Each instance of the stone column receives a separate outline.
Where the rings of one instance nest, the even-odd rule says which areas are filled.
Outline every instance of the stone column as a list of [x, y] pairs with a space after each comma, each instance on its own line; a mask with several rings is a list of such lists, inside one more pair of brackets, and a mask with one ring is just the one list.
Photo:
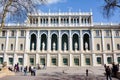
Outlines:
[[94, 67], [96, 64], [96, 57], [94, 53], [92, 55], [92, 63]]
[[37, 51], [40, 51], [40, 38], [39, 33], [40, 35], [39, 31], [38, 29], [38, 31], [37, 42]]
[[61, 55], [62, 54], [58, 53], [58, 67], [61, 67]]
[[103, 64], [107, 64], [107, 58], [105, 53], [103, 53]]
[[[9, 30], [7, 30], [6, 39], [6, 41], [4, 53], [4, 59], [3, 57], [4, 60], [2, 61], [7, 62], [8, 62], [8, 60], [7, 53], [6, 53], [8, 49], [9, 41]], [[7, 63], [7, 64], [8, 64], [9, 63]]]
[[82, 30], [80, 30], [80, 50], [83, 51], [83, 41]]
[[24, 53], [24, 60], [23, 58], [24, 62], [23, 66], [28, 66], [29, 59], [28, 58], [28, 54]]
[[61, 51], [61, 39], [62, 41], [61, 36], [61, 31], [59, 31], [59, 35], [58, 40], [59, 44], [58, 42], [58, 50]]
[[81, 60], [81, 66], [84, 66], [84, 59], [85, 61], [83, 53], [80, 54]]
[[104, 52], [105, 50], [104, 46], [105, 48], [104, 43], [104, 34], [103, 30], [101, 30], [102, 36], [102, 49], [103, 47], [102, 51]]
[[91, 48], [92, 46], [92, 51], [94, 51], [94, 39], [93, 30], [91, 30], [91, 35], [92, 41]]
[[30, 49], [30, 42], [29, 31], [27, 29], [26, 34], [26, 40], [25, 47], [25, 51], [29, 51]]
[[117, 60], [117, 56], [114, 52], [113, 56], [115, 64], [116, 63], [118, 63]]
[[73, 46], [72, 43], [73, 45], [72, 38], [71, 30], [69, 30], [69, 36], [70, 34], [69, 39], [69, 45], [68, 43], [69, 47], [69, 50], [72, 51], [73, 51], [72, 46]]
[[39, 54], [37, 52], [36, 54], [36, 65], [39, 64], [39, 59], [40, 61], [39, 57]]
[[18, 30], [16, 30], [16, 39], [15, 48], [15, 52], [18, 51], [18, 45], [19, 47], [18, 42]]
[[14, 53], [13, 62], [13, 66], [18, 63], [18, 58], [16, 53]]
[[115, 31], [111, 30], [112, 36], [112, 50], [115, 51], [115, 45], [114, 36], [114, 32]]
[[71, 68], [73, 66], [73, 62], [72, 58], [73, 60], [72, 54], [69, 54], [69, 62], [70, 60], [69, 64]]
[[50, 54], [48, 52], [47, 57], [47, 67], [50, 67], [50, 60], [51, 62], [50, 58]]
[[48, 31], [48, 35], [47, 42], [47, 50], [50, 51], [51, 51], [51, 40], [50, 31]]

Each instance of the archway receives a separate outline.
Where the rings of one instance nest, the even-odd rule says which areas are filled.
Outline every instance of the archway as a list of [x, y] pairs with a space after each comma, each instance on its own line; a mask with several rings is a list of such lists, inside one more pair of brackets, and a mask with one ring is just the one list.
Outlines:
[[33, 34], [31, 36], [30, 46], [30, 50], [36, 50], [36, 42], [37, 44], [36, 36], [37, 35]]
[[66, 49], [65, 48], [65, 46], [67, 51], [68, 49], [68, 36], [65, 34], [63, 34], [62, 37], [62, 50]]
[[90, 49], [90, 43], [89, 36], [86, 32], [86, 34], [84, 34], [83, 39], [83, 49], [86, 50], [85, 48], [87, 45], [89, 51]]
[[51, 50], [53, 50], [53, 46], [55, 42], [55, 50], [58, 50], [58, 42], [57, 35], [55, 34], [52, 35], [51, 44]]
[[42, 34], [41, 37], [41, 41], [40, 50], [42, 50], [43, 42], [44, 44], [45, 50], [47, 50], [47, 39], [46, 34]]
[[[72, 46], [73, 44], [72, 49], [75, 50], [75, 44], [76, 46], [78, 51], [79, 47], [79, 39], [77, 34], [74, 34], [72, 40]], [[77, 46], [76, 44], [77, 42]]]

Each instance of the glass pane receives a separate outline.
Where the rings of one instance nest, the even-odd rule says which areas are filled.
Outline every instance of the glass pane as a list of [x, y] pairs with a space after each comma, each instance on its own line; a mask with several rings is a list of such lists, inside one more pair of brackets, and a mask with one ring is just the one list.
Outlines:
[[97, 57], [97, 64], [101, 64], [101, 57]]
[[56, 58], [52, 58], [52, 64], [55, 65], [56, 65]]
[[109, 57], [107, 59], [108, 64], [111, 64], [112, 63], [112, 59], [113, 58]]
[[90, 65], [90, 58], [86, 58], [86, 65]]
[[13, 65], [13, 58], [9, 58], [9, 64], [12, 65]]
[[18, 61], [20, 65], [23, 65], [23, 58], [19, 58]]
[[120, 57], [118, 57], [117, 60], [120, 65]]
[[0, 64], [3, 64], [3, 59], [4, 58], [0, 57]]
[[74, 58], [74, 63], [75, 65], [79, 65], [79, 58]]
[[41, 58], [40, 60], [40, 64], [45, 65], [45, 58]]
[[30, 58], [30, 64], [33, 65], [34, 65], [34, 58]]
[[64, 65], [68, 65], [68, 59], [67, 58], [63, 58], [63, 63]]

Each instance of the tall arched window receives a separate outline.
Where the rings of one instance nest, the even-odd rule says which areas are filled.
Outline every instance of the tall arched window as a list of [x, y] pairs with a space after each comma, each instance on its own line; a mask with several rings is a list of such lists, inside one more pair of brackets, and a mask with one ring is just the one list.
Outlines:
[[1, 44], [1, 49], [3, 52], [4, 48], [4, 44]]
[[97, 50], [100, 50], [100, 46], [101, 45], [97, 44]]
[[11, 44], [11, 50], [13, 50], [13, 44]]
[[20, 44], [20, 50], [23, 50], [23, 44]]
[[110, 50], [110, 44], [107, 44], [107, 50]]

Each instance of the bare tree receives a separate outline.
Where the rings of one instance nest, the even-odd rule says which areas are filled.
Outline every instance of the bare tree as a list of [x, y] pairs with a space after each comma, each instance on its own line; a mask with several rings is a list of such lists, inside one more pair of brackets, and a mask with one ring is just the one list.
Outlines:
[[120, 7], [120, 0], [104, 0], [105, 3], [103, 7], [103, 15], [108, 18], [113, 15], [116, 9], [118, 9], [119, 11]]
[[0, 29], [2, 29], [5, 25], [5, 21], [8, 14], [11, 14], [8, 16], [14, 16], [18, 17], [27, 16], [27, 13], [30, 13], [35, 11], [36, 7], [36, 6], [41, 5], [47, 2], [45, 1], [47, 0], [0, 0], [0, 19], [1, 25]]

